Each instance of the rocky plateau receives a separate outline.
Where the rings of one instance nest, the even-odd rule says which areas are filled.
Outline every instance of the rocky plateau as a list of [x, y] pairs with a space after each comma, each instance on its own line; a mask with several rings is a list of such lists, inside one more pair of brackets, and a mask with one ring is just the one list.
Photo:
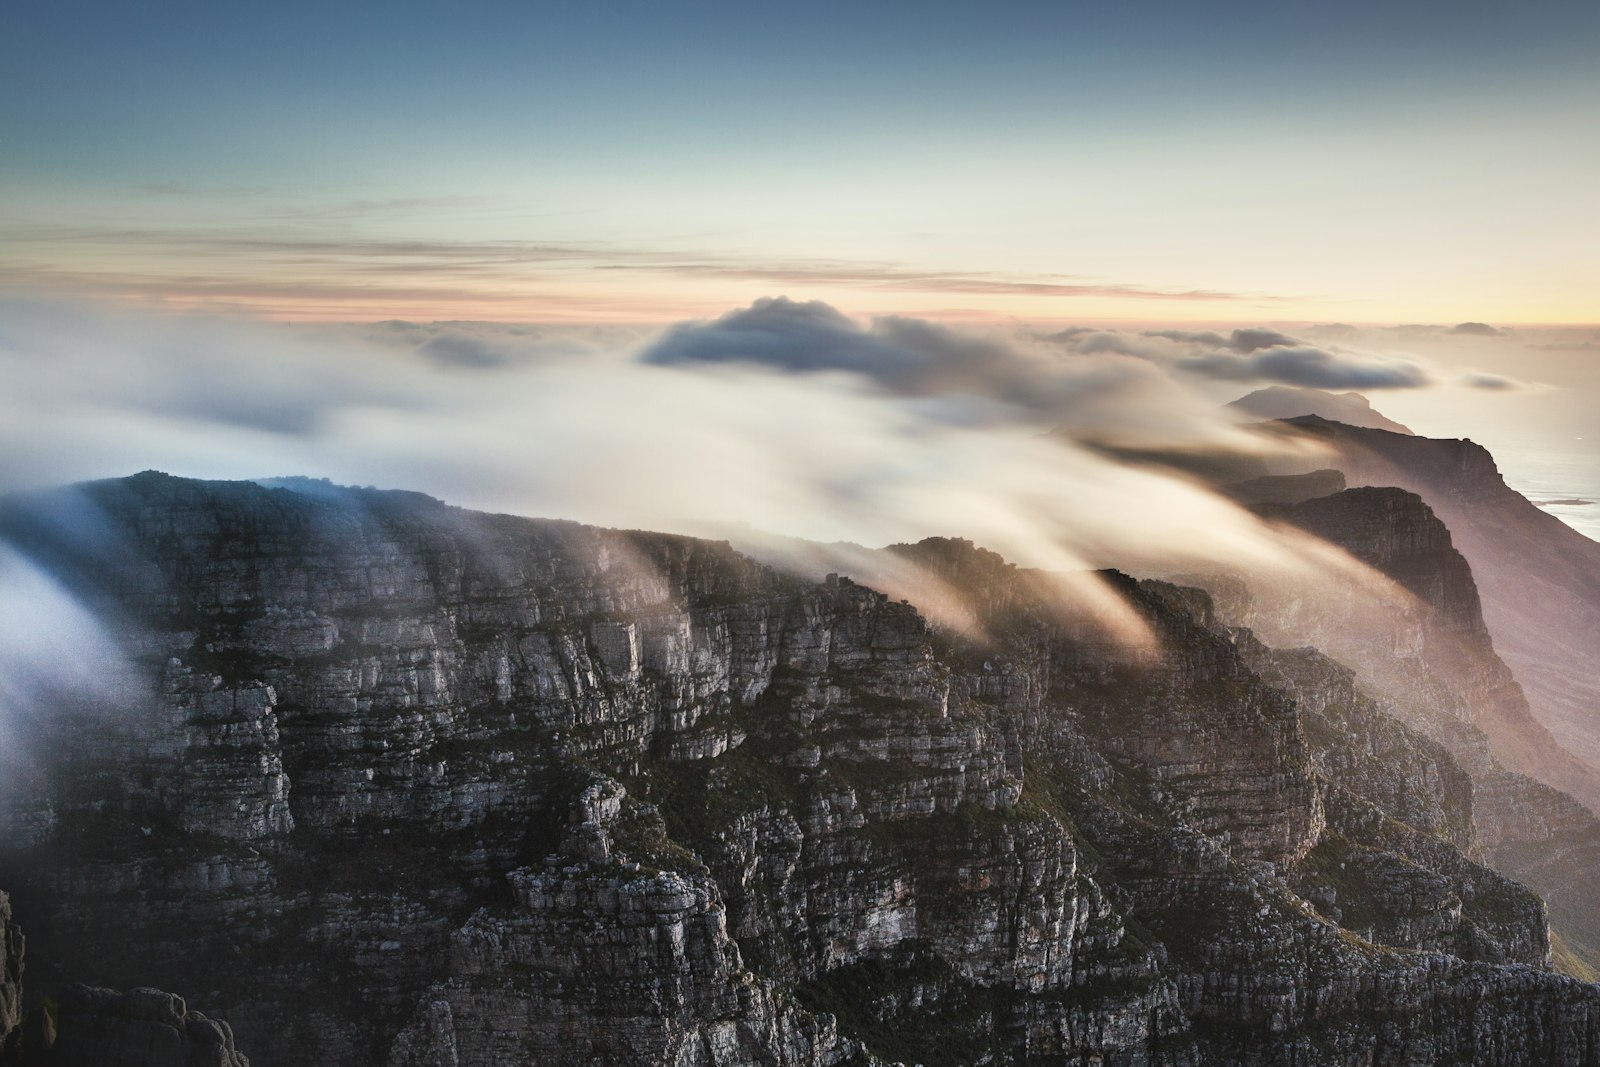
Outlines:
[[883, 549], [962, 599], [976, 625], [957, 630], [844, 575], [787, 574], [716, 541], [461, 511], [417, 494], [296, 483], [204, 483], [152, 473], [5, 500], [0, 539], [102, 619], [112, 647], [88, 688], [44, 691], [13, 727], [0, 806], [0, 1022], [7, 1064], [259, 1067], [485, 1067], [515, 1063], [716, 1065], [1033, 1064], [1116, 1067], [1600, 1064], [1600, 987], [1558, 970], [1546, 901], [1577, 926], [1598, 866], [1585, 806], [1515, 770], [1498, 738], [1535, 721], [1485, 627], [1472, 570], [1424, 502], [1401, 490], [1344, 490], [1262, 506], [1350, 551], [1409, 591], [1420, 607], [1387, 635], [1390, 669], [1331, 606], [1313, 621], [1348, 638], [1313, 643], [1307, 611], [1208, 575], [1209, 586], [1101, 574], [1136, 633], [1054, 594], [1051, 580], [962, 540], [935, 539]]

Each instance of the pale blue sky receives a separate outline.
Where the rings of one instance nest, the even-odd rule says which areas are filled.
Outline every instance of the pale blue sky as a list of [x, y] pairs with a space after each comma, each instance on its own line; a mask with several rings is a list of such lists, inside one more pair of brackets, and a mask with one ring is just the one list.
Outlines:
[[851, 310], [1050, 319], [1595, 321], [1596, 264], [1600, 6], [1591, 2], [1485, 3], [809, 4], [140, 4], [24, 0], [10, 4], [0, 63], [0, 283], [146, 303], [226, 305], [284, 317], [670, 318], [707, 313], [774, 291], [827, 298]]

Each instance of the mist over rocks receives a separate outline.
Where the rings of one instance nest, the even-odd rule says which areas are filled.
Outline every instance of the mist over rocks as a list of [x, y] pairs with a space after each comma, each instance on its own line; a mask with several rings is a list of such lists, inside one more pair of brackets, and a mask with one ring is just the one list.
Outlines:
[[1588, 731], [1586, 715], [1596, 695], [1593, 683], [1570, 665], [1589, 661], [1600, 649], [1600, 546], [1507, 487], [1489, 451], [1471, 441], [1403, 437], [1314, 418], [1292, 420], [1301, 434], [1332, 447], [1336, 463], [1355, 485], [1396, 485], [1419, 495], [1450, 529], [1454, 543], [1472, 567], [1482, 597], [1484, 620], [1495, 646], [1526, 691], [1533, 713], [1565, 747], [1592, 763], [1600, 761], [1600, 749]]
[[[65, 362], [12, 397], [0, 487], [47, 480], [51, 441], [77, 426], [71, 457], [196, 456], [234, 478], [345, 457], [334, 478], [198, 481], [157, 473], [7, 496], [0, 509], [0, 625], [0, 877], [31, 940], [28, 998], [73, 986], [168, 990], [227, 1023], [259, 1064], [708, 1063], [1272, 1063], [1593, 1061], [1594, 991], [1555, 974], [1544, 903], [1502, 872], [1512, 869], [1552, 897], [1566, 972], [1599, 942], [1580, 910], [1600, 836], [1578, 802], [1503, 768], [1468, 699], [1434, 678], [1425, 654], [1439, 633], [1476, 641], [1470, 576], [1446, 566], [1449, 544], [1409, 502], [1357, 516], [1372, 545], [1417, 549], [1417, 575], [1345, 538], [1373, 571], [1304, 532], [1352, 478], [1324, 463], [1326, 448], [1245, 427], [1203, 390], [1309, 358], [1335, 370], [1406, 363], [1405, 354], [1318, 348], [1282, 331], [975, 330], [898, 316], [861, 321], [826, 305], [774, 300], [661, 332], [392, 323], [359, 331], [38, 315], [0, 343], [14, 367], [47, 348]], [[1269, 612], [1249, 634], [1228, 595], [1090, 568], [1114, 562], [1143, 573], [1213, 572], [1225, 565], [1294, 589], [1320, 624], [1343, 602], [1331, 588], [1416, 599], [1455, 630], [1406, 605], [1389, 649], [1428, 715], [1382, 687], [1358, 644], [1312, 652]], [[96, 384], [97, 419], [38, 422], [72, 378]], [[200, 384], [172, 396], [147, 387], [175, 344]], [[441, 486], [497, 508], [609, 521], [534, 520], [451, 507]], [[1503, 691], [1492, 663], [1471, 660], [1462, 684]], [[723, 530], [738, 520], [736, 543], [642, 529]], [[204, 394], [229, 373], [240, 377], [229, 403], [206, 405]], [[138, 1044], [111, 1008], [83, 1017]], [[1303, 528], [1248, 509], [1308, 507]], [[966, 539], [928, 539], [959, 514]], [[356, 488], [341, 482], [417, 485], [427, 493]], [[1150, 457], [1183, 457], [1178, 477]]]
[[1593, 253], [1600, 4], [1001, 4], [733, 4], [123, 3], [27, 3], [1, 36], [0, 389], [0, 1067], [1600, 1067], [1600, 557], [1506, 488], [1523, 487], [1575, 530], [1599, 537], [1600, 472], [1600, 260]]
[[[30, 953], [30, 987], [162, 985], [229, 1022], [256, 1064], [487, 1064], [534, 1056], [543, 1062], [778, 1063], [916, 1062], [1345, 1063], [1593, 1063], [1600, 1033], [1600, 990], [1554, 974], [1539, 897], [1475, 862], [1477, 787], [1453, 755], [1365, 698], [1345, 668], [1228, 630], [1207, 594], [1179, 585], [1101, 576], [1140, 627], [1121, 630], [1038, 574], [960, 540], [923, 540], [890, 553], [963, 602], [972, 633], [932, 627], [918, 610], [846, 578], [784, 574], [712, 541], [461, 511], [424, 496], [305, 483], [205, 483], [150, 474], [7, 502], [0, 534], [88, 603], [110, 612], [150, 687], [107, 718], [54, 723], [77, 739], [41, 778], [6, 787], [5, 804], [54, 811], [43, 838], [0, 848], [0, 880], [50, 953]], [[57, 517], [88, 508], [111, 537], [63, 542]]]
[[[1595, 545], [1505, 487], [1487, 451], [1469, 441], [1443, 441], [1343, 425], [1310, 415], [1290, 421], [1291, 431], [1340, 445], [1320, 458], [1339, 469], [1267, 476], [1229, 483], [1224, 489], [1267, 515], [1281, 517], [1349, 551], [1413, 592], [1424, 610], [1410, 611], [1331, 587], [1285, 588], [1238, 571], [1192, 577], [1220, 594], [1228, 620], [1253, 627], [1279, 644], [1314, 643], [1360, 673], [1361, 683], [1385, 708], [1446, 746], [1476, 782], [1475, 818], [1481, 848], [1501, 870], [1532, 885], [1549, 899], [1555, 926], [1570, 932], [1573, 949], [1587, 959], [1600, 958], [1594, 886], [1600, 862], [1600, 821], [1595, 814], [1600, 776], [1582, 743], [1587, 733], [1550, 717], [1551, 704], [1581, 704], [1589, 687], [1581, 673], [1542, 674], [1521, 651], [1532, 633], [1542, 633], [1538, 663], [1579, 662], [1589, 655], [1593, 634], [1582, 599], [1588, 573], [1579, 561]], [[1506, 611], [1534, 613], [1532, 626], [1505, 627]], [[1348, 476], [1357, 487], [1338, 492], [1328, 479]], [[1528, 597], [1529, 588], [1561, 589], [1548, 599]]]
[[1324, 390], [1283, 386], [1273, 386], [1254, 391], [1229, 403], [1227, 408], [1264, 419], [1289, 419], [1301, 416], [1314, 415], [1341, 423], [1407, 434], [1414, 433], [1409, 428], [1386, 417], [1374, 409], [1366, 397], [1357, 392], [1333, 393]]

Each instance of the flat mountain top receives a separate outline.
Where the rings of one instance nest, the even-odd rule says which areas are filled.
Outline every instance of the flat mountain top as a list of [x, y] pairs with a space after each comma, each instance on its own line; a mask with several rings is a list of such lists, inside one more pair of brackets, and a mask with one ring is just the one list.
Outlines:
[[1413, 431], [1376, 411], [1366, 397], [1356, 392], [1335, 393], [1311, 388], [1284, 386], [1271, 386], [1250, 393], [1225, 406], [1264, 419], [1285, 419], [1313, 415], [1354, 426], [1384, 430], [1410, 435]]

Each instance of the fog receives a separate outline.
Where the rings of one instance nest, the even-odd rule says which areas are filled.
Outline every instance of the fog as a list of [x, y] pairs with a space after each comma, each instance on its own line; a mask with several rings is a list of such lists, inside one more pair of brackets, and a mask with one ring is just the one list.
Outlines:
[[[715, 319], [657, 330], [450, 323], [300, 326], [12, 297], [0, 310], [0, 491], [157, 470], [190, 477], [242, 479], [302, 474], [342, 483], [421, 490], [463, 507], [731, 538], [804, 570], [855, 569], [899, 590], [917, 586], [856, 549], [941, 535], [967, 538], [1021, 565], [1062, 573], [1115, 565], [1137, 573], [1203, 571], [1221, 565], [1279, 579], [1356, 573], [1343, 557], [1270, 525], [1185, 477], [1117, 461], [1104, 448], [1260, 452], [1289, 445], [1255, 434], [1218, 408], [1218, 391], [1315, 374], [1389, 385], [1392, 395], [1455, 390], [1498, 398], [1521, 390], [1472, 390], [1446, 362], [1417, 352], [1323, 342], [1283, 331], [964, 330], [900, 316], [862, 322], [825, 305], [770, 299]], [[49, 617], [0, 660], [9, 688], [65, 660], [52, 642], [82, 642], [92, 622], [12, 559], [5, 602]], [[1120, 610], [1087, 579], [1061, 585], [1062, 595]], [[785, 537], [830, 544], [828, 549], [773, 552]]]

